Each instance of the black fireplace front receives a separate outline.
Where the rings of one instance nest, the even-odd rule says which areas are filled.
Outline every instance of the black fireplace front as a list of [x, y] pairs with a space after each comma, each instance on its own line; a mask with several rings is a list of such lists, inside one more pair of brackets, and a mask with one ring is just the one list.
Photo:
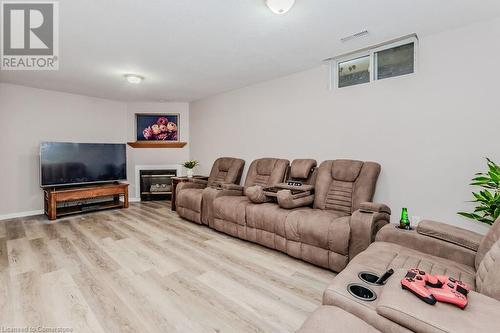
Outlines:
[[141, 201], [162, 200], [170, 200], [172, 193], [172, 182], [171, 178], [177, 176], [177, 170], [140, 170], [140, 183]]

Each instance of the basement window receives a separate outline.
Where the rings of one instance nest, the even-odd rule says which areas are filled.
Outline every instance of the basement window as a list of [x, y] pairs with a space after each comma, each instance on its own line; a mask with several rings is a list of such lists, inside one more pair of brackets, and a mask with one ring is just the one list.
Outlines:
[[377, 80], [414, 73], [415, 63], [415, 43], [410, 43], [385, 49], [374, 53], [375, 72], [375, 76]]
[[374, 47], [351, 53], [349, 55], [328, 59], [330, 66], [330, 83], [331, 87], [341, 88], [404, 75], [416, 73], [417, 47], [418, 40], [416, 36], [413, 36], [382, 44]]
[[338, 88], [343, 87], [366, 83], [370, 82], [370, 56], [363, 56], [361, 57], [341, 62], [338, 63]]

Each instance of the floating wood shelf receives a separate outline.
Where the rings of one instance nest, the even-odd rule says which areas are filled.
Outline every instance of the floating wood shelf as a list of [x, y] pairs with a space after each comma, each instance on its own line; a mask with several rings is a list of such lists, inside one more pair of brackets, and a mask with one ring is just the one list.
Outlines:
[[127, 144], [132, 147], [135, 148], [182, 148], [187, 145], [187, 142], [176, 142], [156, 141], [138, 141], [134, 142], [128, 142]]

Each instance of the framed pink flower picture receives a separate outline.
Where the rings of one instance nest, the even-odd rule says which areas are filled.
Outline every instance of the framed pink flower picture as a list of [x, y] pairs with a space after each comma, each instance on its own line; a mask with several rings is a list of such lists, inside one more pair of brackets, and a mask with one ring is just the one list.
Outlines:
[[136, 125], [137, 141], [179, 141], [180, 136], [179, 133], [179, 114], [136, 114]]

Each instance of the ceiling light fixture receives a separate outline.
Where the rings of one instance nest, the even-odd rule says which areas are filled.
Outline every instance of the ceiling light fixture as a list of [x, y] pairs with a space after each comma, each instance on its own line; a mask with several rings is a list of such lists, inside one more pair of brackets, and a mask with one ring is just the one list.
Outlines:
[[271, 11], [276, 14], [280, 15], [285, 13], [289, 11], [293, 6], [295, 2], [295, 0], [266, 0], [266, 4]]
[[134, 74], [126, 74], [124, 75], [128, 82], [132, 84], [137, 84], [141, 83], [144, 79], [144, 77]]

